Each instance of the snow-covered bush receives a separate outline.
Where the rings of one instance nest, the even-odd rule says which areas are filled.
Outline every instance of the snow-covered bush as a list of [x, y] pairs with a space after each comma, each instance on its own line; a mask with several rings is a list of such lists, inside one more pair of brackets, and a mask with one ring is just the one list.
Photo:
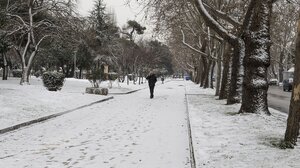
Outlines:
[[43, 83], [46, 88], [50, 91], [54, 91], [61, 90], [62, 87], [64, 83], [65, 79], [65, 75], [61, 73], [57, 72], [45, 72], [42, 77], [43, 79]]
[[15, 69], [11, 71], [13, 72], [12, 73], [13, 77], [18, 77], [18, 78], [22, 77], [22, 70], [20, 69]]
[[90, 94], [103, 95], [107, 95], [108, 93], [108, 89], [106, 88], [99, 88], [90, 87], [86, 88], [86, 93]]
[[114, 81], [117, 79], [119, 78], [117, 77], [119, 77], [117, 73], [109, 73], [108, 75], [108, 79]]
[[87, 77], [87, 78], [90, 82], [92, 85], [92, 87], [97, 88], [99, 88], [99, 83], [101, 79], [101, 76], [103, 76], [103, 74], [101, 70], [100, 69], [96, 69], [96, 68], [88, 72]]

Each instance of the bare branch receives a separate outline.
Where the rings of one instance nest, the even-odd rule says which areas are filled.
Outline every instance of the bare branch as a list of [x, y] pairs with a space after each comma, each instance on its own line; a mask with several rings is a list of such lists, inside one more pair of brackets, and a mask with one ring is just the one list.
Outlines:
[[194, 0], [196, 6], [198, 10], [201, 14], [203, 17], [203, 18], [209, 27], [210, 27], [216, 32], [223, 38], [227, 40], [227, 41], [231, 43], [235, 43], [237, 39], [237, 37], [229, 32], [225, 29], [214, 19], [211, 16], [205, 8], [203, 4], [202, 0]]
[[205, 9], [207, 9], [214, 15], [225, 21], [226, 21], [233, 25], [234, 27], [239, 28], [242, 26], [242, 23], [239, 22], [234, 19], [225, 13], [221, 11], [217, 10], [206, 4], [203, 5], [207, 8]]
[[182, 38], [182, 43], [194, 51], [204, 56], [209, 56], [207, 54], [193, 47], [187, 43], [185, 41], [185, 35], [182, 29], [181, 30], [182, 36], [183, 40]]

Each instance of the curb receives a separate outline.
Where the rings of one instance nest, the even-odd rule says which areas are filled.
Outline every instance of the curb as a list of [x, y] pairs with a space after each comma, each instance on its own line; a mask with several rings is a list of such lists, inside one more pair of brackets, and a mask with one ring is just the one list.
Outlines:
[[128, 92], [122, 93], [109, 93], [109, 95], [122, 95], [129, 94], [142, 90], [147, 88], [140, 88], [142, 89], [133, 90]]
[[12, 126], [5, 128], [0, 130], [0, 135], [2, 134], [16, 130], [30, 125], [42, 122], [53, 118], [61, 116], [65, 114], [70, 113], [83, 108], [96, 104], [107, 101], [114, 98], [113, 96], [107, 98], [94, 102], [93, 102], [89, 104], [78, 107], [73, 109], [58, 113], [36, 119]]
[[[189, 115], [190, 117], [189, 113], [188, 102], [188, 97], [187, 99], [188, 95], [186, 94], [185, 93], [186, 108], [187, 122], [188, 132], [189, 140], [189, 144], [190, 158], [191, 168], [196, 168], [196, 163], [193, 144], [192, 138], [192, 134], [190, 120]], [[186, 87], [185, 90], [186, 92]]]

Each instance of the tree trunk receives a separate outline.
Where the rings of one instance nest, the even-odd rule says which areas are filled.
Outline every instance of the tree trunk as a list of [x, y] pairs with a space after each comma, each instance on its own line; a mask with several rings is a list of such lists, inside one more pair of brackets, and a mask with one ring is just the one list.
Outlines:
[[271, 71], [272, 69], [272, 73], [274, 77], [274, 78], [278, 79], [278, 77], [277, 73], [275, 69], [275, 65], [273, 63], [272, 67]]
[[212, 64], [212, 60], [209, 60], [208, 62], [207, 71], [206, 69], [205, 79], [204, 88], [209, 88], [210, 74], [209, 76], [210, 72], [210, 69]]
[[201, 59], [197, 61], [199, 62], [199, 63], [197, 67], [196, 68], [196, 77], [195, 82], [196, 84], [200, 84], [201, 78], [202, 76], [201, 75], [203, 71], [203, 65]]
[[82, 68], [80, 68], [79, 75], [79, 79], [82, 79]]
[[209, 69], [211, 62], [205, 58], [204, 57], [205, 61], [206, 62], [202, 62], [205, 63], [204, 70], [202, 76], [202, 84], [203, 88], [208, 88], [209, 86], [209, 70], [211, 69]]
[[284, 69], [283, 62], [284, 57], [284, 53], [283, 50], [280, 54], [279, 63], [279, 82], [282, 82], [283, 80], [283, 73]]
[[241, 83], [242, 77], [240, 71], [241, 73], [242, 69], [241, 60], [243, 59], [244, 55], [245, 48], [244, 43], [240, 38], [239, 40], [237, 40], [235, 45], [231, 46], [234, 48], [233, 58], [232, 56], [231, 75], [231, 77], [228, 94], [227, 100], [227, 104], [229, 105], [232, 104], [239, 103], [241, 99]]
[[210, 75], [210, 88], [213, 89], [214, 89], [213, 81], [214, 83], [213, 79], [214, 75], [214, 70], [216, 63], [215, 61], [212, 61], [212, 63]]
[[220, 100], [225, 99], [227, 98], [228, 92], [228, 84], [229, 78], [228, 80], [229, 76], [230, 72], [229, 73], [230, 67], [230, 63], [232, 51], [231, 53], [231, 47], [228, 46], [230, 45], [225, 45], [227, 46], [225, 50], [225, 52], [223, 56], [223, 60], [224, 60], [223, 64], [223, 68], [222, 79], [220, 91], [219, 98]]
[[3, 56], [4, 67], [3, 65], [3, 73], [2, 80], [7, 80], [8, 78], [8, 65], [7, 61], [6, 56], [3, 52], [2, 56]]
[[250, 11], [250, 18], [249, 25], [244, 32], [243, 37], [245, 44], [244, 72], [245, 76], [243, 83], [243, 89], [242, 104], [239, 113], [264, 113], [270, 115], [268, 108], [267, 95], [268, 88], [267, 75], [267, 70], [270, 64], [270, 20], [272, 9], [272, 0], [258, 0], [254, 2], [254, 7]]
[[202, 60], [203, 70], [201, 74], [201, 76], [200, 87], [204, 87], [205, 83], [205, 79], [206, 81], [205, 77], [206, 78], [207, 71], [206, 73], [207, 69], [207, 65], [208, 67], [207, 63], [208, 64], [206, 59], [207, 58], [203, 57], [200, 59]]
[[28, 66], [24, 67], [23, 66], [22, 72], [22, 76], [20, 82], [21, 85], [27, 85], [25, 84], [29, 85], [30, 84], [29, 81], [30, 70]]
[[284, 141], [289, 144], [291, 144], [290, 148], [291, 147], [296, 144], [298, 135], [299, 135], [299, 131], [300, 111], [300, 17], [299, 15], [298, 24], [298, 34], [296, 44], [296, 53], [295, 60], [294, 81], [293, 79], [294, 84], [290, 103], [289, 114], [287, 121], [287, 127], [286, 129]]
[[224, 51], [224, 47], [223, 45], [220, 53], [218, 53], [217, 68], [217, 72], [216, 87], [216, 91], [215, 96], [219, 96], [220, 92], [220, 85], [222, 70], [221, 55], [222, 55]]

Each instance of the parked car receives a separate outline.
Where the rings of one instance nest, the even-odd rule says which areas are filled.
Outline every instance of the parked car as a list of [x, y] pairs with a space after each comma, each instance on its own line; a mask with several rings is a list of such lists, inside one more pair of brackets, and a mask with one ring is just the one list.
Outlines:
[[273, 78], [269, 80], [269, 85], [277, 85], [278, 84], [278, 80], [274, 78]]
[[293, 79], [291, 78], [289, 79], [287, 79], [283, 80], [283, 91], [291, 91], [293, 86]]

